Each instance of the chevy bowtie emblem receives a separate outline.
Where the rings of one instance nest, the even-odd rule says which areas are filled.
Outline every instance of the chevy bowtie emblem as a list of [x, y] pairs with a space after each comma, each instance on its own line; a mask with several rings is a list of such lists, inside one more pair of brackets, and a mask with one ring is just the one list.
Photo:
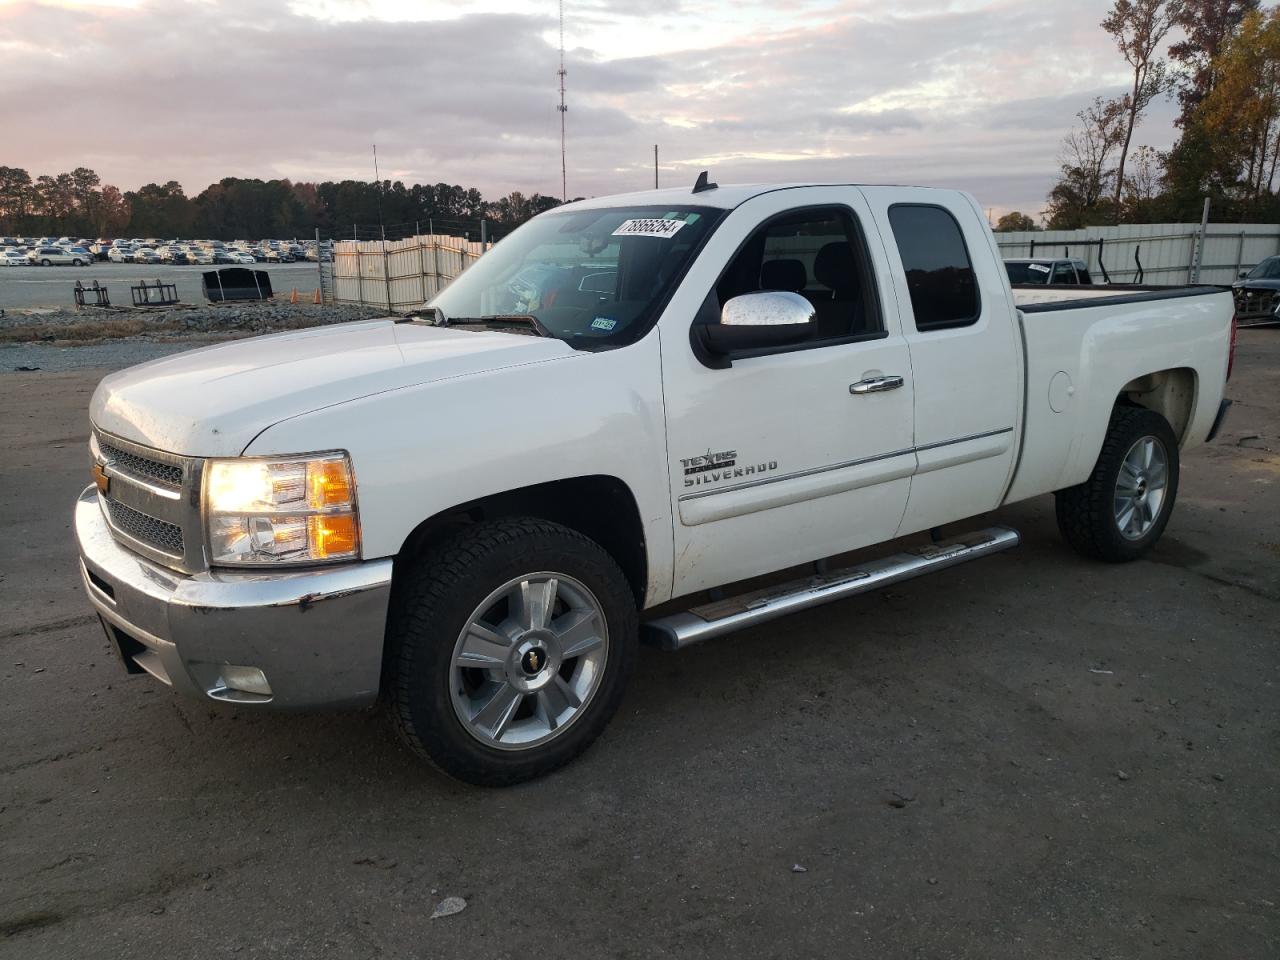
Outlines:
[[529, 652], [529, 663], [531, 672], [537, 672], [540, 668], [540, 662], [537, 650], [533, 650]]
[[110, 477], [105, 473], [104, 466], [95, 462], [92, 466], [92, 474], [94, 482], [99, 492], [105, 495], [109, 492], [110, 486]]

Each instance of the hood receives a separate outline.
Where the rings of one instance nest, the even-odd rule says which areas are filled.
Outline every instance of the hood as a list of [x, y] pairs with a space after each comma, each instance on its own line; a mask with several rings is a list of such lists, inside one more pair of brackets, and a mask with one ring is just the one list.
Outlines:
[[90, 407], [92, 423], [104, 431], [141, 444], [186, 456], [234, 456], [240, 454], [254, 437], [272, 424], [324, 407], [391, 390], [573, 355], [574, 351], [561, 341], [511, 333], [445, 328], [388, 319], [348, 323], [219, 344], [153, 361], [106, 376], [95, 391]]
[[1234, 289], [1253, 289], [1280, 290], [1280, 279], [1256, 279], [1252, 280], [1242, 279], [1234, 282], [1232, 285]]

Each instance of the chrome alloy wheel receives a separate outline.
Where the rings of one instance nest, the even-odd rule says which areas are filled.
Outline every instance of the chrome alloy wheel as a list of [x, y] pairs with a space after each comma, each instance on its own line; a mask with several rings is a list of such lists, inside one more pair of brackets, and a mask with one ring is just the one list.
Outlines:
[[561, 734], [582, 714], [600, 685], [608, 653], [607, 622], [599, 601], [584, 584], [560, 573], [538, 572], [513, 579], [492, 592], [472, 613], [454, 647], [450, 676], [452, 703], [457, 716], [468, 733], [488, 746], [506, 750], [523, 750], [542, 745]]
[[1122, 536], [1129, 540], [1140, 540], [1151, 528], [1159, 517], [1165, 500], [1168, 481], [1168, 455], [1162, 442], [1154, 437], [1146, 436], [1137, 440], [1127, 453], [1121, 465], [1115, 487], [1113, 503], [1115, 520]]

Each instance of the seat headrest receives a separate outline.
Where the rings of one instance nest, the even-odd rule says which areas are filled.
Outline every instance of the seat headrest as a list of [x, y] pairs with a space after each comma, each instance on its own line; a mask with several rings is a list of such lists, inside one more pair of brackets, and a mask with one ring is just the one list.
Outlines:
[[805, 288], [807, 281], [807, 275], [804, 265], [800, 260], [790, 259], [770, 260], [762, 264], [760, 275], [760, 285], [762, 289], [799, 292]]
[[824, 245], [815, 257], [814, 268], [815, 279], [835, 292], [846, 292], [857, 288], [857, 276], [854, 258], [848, 242], [837, 241]]

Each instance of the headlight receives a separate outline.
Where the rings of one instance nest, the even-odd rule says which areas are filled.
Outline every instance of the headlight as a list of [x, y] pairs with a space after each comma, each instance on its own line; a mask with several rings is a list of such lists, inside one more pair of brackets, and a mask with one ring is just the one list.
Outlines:
[[204, 504], [211, 564], [311, 563], [356, 558], [359, 554], [359, 529], [354, 481], [349, 457], [336, 453], [297, 458], [209, 460], [205, 471]]

